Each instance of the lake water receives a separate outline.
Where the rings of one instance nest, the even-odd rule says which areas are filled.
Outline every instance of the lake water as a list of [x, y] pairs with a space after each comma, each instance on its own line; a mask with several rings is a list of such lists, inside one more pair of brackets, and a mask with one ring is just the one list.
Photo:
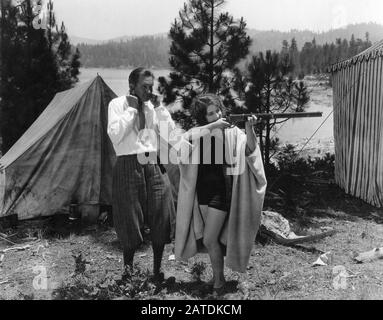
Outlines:
[[[81, 68], [81, 72], [79, 77], [80, 83], [82, 83], [91, 80], [99, 74], [108, 85], [118, 96], [125, 95], [128, 91], [128, 77], [132, 69], [113, 69], [91, 68]], [[153, 70], [156, 79], [161, 76], [165, 76], [169, 74], [169, 70]], [[156, 81], [153, 89], [156, 89], [158, 85]]]
[[[274, 134], [279, 137], [282, 143], [291, 143], [300, 146], [305, 143], [328, 116], [330, 116], [307, 146], [308, 149], [322, 148], [326, 151], [333, 151], [333, 117], [331, 113], [333, 104], [332, 97], [332, 89], [322, 85], [316, 81], [309, 81], [308, 83], [311, 93], [311, 98], [306, 111], [311, 112], [319, 111], [324, 113], [322, 118], [310, 118], [290, 119], [284, 124], [280, 126]], [[112, 69], [90, 68], [81, 68], [80, 83], [90, 80], [99, 74], [110, 87], [118, 96], [127, 94], [128, 89], [128, 76], [131, 70], [127, 69]], [[169, 70], [153, 70], [155, 77], [164, 76], [169, 75]], [[158, 86], [155, 83], [155, 88]]]

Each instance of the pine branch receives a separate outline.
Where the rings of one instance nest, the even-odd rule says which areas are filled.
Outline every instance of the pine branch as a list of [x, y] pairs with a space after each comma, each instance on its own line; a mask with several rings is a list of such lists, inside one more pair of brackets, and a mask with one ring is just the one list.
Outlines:
[[225, 2], [226, 1], [222, 0], [218, 2], [217, 3], [215, 6], [215, 8], [222, 6]]
[[286, 120], [282, 120], [275, 123], [275, 125], [278, 125], [286, 122], [290, 119], [284, 119]]
[[223, 66], [224, 60], [222, 57], [221, 59], [217, 59], [216, 62], [213, 63], [213, 66], [215, 66], [220, 62], [222, 62], [221, 66]]
[[193, 53], [197, 56], [206, 64], [209, 63], [205, 60], [207, 59], [200, 53], [195, 50], [193, 50], [192, 53]]
[[185, 17], [182, 16], [181, 12], [179, 12], [179, 15], [182, 22], [184, 25], [184, 20], [182, 19], [186, 18], [188, 23], [189, 23], [189, 26], [188, 27], [192, 29], [194, 31], [196, 31], [196, 28], [195, 28], [193, 23], [192, 23], [190, 18], [186, 10], [186, 3], [185, 6], [184, 11]]
[[223, 41], [221, 38], [220, 40], [213, 44], [213, 48], [214, 47], [223, 42]]

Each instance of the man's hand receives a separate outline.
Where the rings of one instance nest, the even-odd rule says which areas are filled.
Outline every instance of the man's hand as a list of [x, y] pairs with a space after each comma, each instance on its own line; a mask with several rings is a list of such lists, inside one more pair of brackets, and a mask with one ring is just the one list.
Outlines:
[[154, 107], [155, 108], [159, 107], [160, 105], [160, 100], [158, 95], [152, 94], [151, 95], [150, 100]]
[[132, 95], [128, 95], [130, 96], [127, 96], [128, 105], [133, 108], [138, 110], [140, 109], [139, 106], [139, 102], [137, 97]]

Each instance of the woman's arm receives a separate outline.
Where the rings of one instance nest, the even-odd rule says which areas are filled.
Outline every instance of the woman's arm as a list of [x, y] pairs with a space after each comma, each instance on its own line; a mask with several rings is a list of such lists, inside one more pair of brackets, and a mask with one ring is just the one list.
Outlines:
[[176, 137], [177, 143], [173, 144], [173, 149], [176, 151], [178, 159], [181, 159], [181, 162], [185, 162], [187, 158], [192, 152], [194, 146], [193, 142], [204, 136], [212, 134], [216, 130], [220, 130], [232, 126], [224, 119], [220, 119], [212, 123], [206, 125], [193, 128], [186, 132], [181, 132], [183, 133], [177, 132]]
[[250, 117], [249, 117], [245, 125], [246, 131], [247, 140], [246, 149], [246, 156], [248, 156], [254, 152], [257, 146], [258, 142], [257, 141], [257, 137], [254, 128], [254, 126], [257, 122], [257, 118], [254, 116]]
[[215, 130], [221, 130], [227, 128], [231, 126], [232, 125], [225, 120], [227, 119], [222, 118], [221, 119], [203, 126], [196, 127], [191, 129], [184, 134], [184, 138], [189, 141], [193, 141], [210, 134]]

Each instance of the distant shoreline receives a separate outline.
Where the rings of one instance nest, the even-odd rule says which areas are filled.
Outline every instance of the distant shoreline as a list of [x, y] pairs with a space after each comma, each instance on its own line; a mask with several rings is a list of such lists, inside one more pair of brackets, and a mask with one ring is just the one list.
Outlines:
[[[307, 110], [313, 112], [319, 111], [324, 113], [322, 118], [314, 118], [292, 119], [279, 128], [277, 135], [279, 137], [281, 146], [288, 144], [295, 145], [298, 152], [315, 131], [332, 111], [332, 89], [325, 83], [328, 79], [324, 77], [316, 77], [308, 76], [306, 80], [311, 92], [311, 98]], [[98, 73], [110, 87], [118, 96], [125, 95], [128, 90], [128, 85], [127, 80], [131, 69], [99, 68], [80, 68], [80, 84], [93, 79]], [[333, 129], [332, 115], [305, 148], [310, 155], [315, 156], [320, 156], [328, 152], [333, 152], [334, 148]], [[156, 78], [159, 76], [165, 76], [171, 71], [164, 69], [153, 70]]]

